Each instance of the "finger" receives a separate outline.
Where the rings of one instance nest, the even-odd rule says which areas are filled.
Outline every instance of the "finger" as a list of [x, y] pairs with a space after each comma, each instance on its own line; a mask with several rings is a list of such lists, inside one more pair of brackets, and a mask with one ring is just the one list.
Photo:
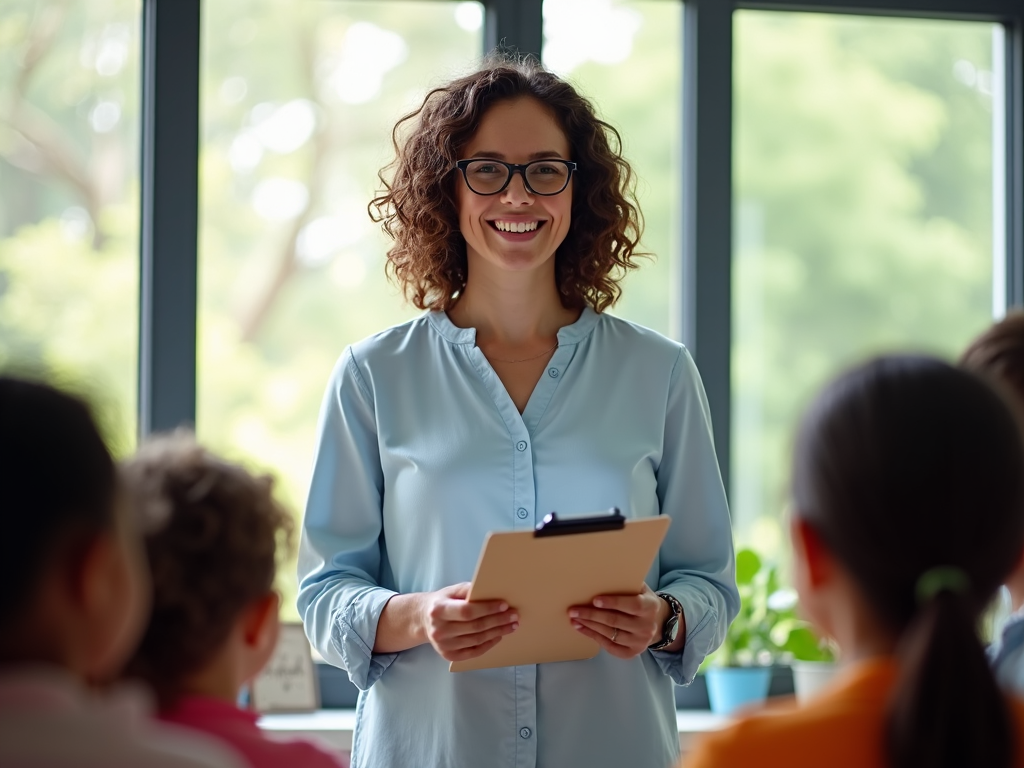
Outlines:
[[596, 608], [621, 612], [633, 615], [638, 615], [642, 613], [645, 606], [645, 602], [641, 597], [636, 595], [628, 596], [603, 595], [593, 598], [592, 605]]
[[471, 586], [471, 582], [462, 582], [448, 586], [440, 591], [441, 593], [449, 597], [460, 599], [467, 599]]
[[569, 610], [569, 615], [571, 620], [583, 620], [598, 624], [605, 625], [610, 628], [608, 634], [610, 635], [612, 630], [617, 629], [636, 632], [644, 622], [641, 618], [621, 612], [582, 607]]
[[460, 650], [473, 647], [510, 634], [518, 629], [519, 623], [501, 625], [482, 632], [446, 638], [436, 638], [437, 645], [446, 652], [450, 650]]
[[442, 657], [449, 661], [462, 661], [478, 657], [495, 647], [501, 641], [500, 637], [473, 647], [449, 652], [443, 652]]
[[509, 610], [509, 605], [503, 601], [487, 601], [471, 602], [460, 599], [443, 599], [438, 601], [432, 606], [430, 614], [432, 620], [436, 622], [464, 622], [476, 620], [489, 615], [498, 614]]
[[[622, 645], [628, 644], [627, 639], [633, 634], [626, 630], [601, 623], [588, 621], [583, 619], [575, 619], [573, 625], [581, 625], [603, 636], [612, 642]], [[611, 640], [614, 636], [615, 640]]]
[[582, 623], [576, 622], [573, 626], [583, 635], [596, 641], [603, 650], [616, 657], [626, 659], [638, 655], [634, 651], [627, 647], [613, 642], [601, 632]]
[[501, 626], [517, 623], [519, 619], [518, 613], [512, 610], [508, 610], [501, 613], [489, 615], [472, 621], [440, 621], [435, 629], [435, 635], [440, 638], [450, 638], [468, 635], [472, 635]]

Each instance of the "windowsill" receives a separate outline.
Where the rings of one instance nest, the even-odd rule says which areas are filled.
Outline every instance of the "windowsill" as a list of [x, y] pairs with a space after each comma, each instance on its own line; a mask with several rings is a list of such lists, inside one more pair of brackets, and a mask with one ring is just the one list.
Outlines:
[[[355, 709], [329, 709], [303, 714], [283, 714], [265, 715], [260, 718], [259, 725], [273, 736], [289, 739], [296, 738], [306, 739], [334, 751], [350, 751], [355, 723]], [[719, 729], [729, 722], [729, 717], [702, 710], [677, 710], [680, 749], [683, 753], [690, 749], [693, 739], [706, 732]]]

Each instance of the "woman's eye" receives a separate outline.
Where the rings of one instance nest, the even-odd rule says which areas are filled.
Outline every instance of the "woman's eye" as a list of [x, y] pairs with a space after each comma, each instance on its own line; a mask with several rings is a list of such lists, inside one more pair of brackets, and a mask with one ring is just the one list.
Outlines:
[[476, 174], [486, 175], [499, 173], [499, 167], [492, 164], [486, 164], [484, 165], [474, 166], [471, 171]]
[[559, 164], [543, 164], [535, 167], [535, 172], [544, 175], [563, 175], [565, 170], [564, 167]]

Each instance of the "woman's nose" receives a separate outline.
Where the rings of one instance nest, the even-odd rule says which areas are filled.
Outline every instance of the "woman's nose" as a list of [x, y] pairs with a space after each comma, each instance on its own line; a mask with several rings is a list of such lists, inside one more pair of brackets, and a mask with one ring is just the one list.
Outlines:
[[522, 170], [516, 170], [512, 175], [508, 185], [502, 194], [502, 201], [514, 204], [522, 204], [532, 202], [532, 195], [525, 183], [525, 177]]

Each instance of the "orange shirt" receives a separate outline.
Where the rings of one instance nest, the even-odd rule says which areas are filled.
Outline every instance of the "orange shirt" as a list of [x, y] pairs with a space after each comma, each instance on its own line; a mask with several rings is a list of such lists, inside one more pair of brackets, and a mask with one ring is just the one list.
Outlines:
[[[882, 768], [887, 764], [883, 747], [884, 720], [888, 696], [896, 677], [896, 666], [890, 659], [863, 662], [845, 670], [833, 685], [806, 706], [796, 706], [794, 699], [788, 699], [741, 718], [731, 726], [703, 737], [681, 764], [686, 768], [732, 768], [746, 766], [790, 768]], [[1020, 735], [1016, 767], [1024, 768], [1024, 702], [1015, 699], [1011, 702]]]

